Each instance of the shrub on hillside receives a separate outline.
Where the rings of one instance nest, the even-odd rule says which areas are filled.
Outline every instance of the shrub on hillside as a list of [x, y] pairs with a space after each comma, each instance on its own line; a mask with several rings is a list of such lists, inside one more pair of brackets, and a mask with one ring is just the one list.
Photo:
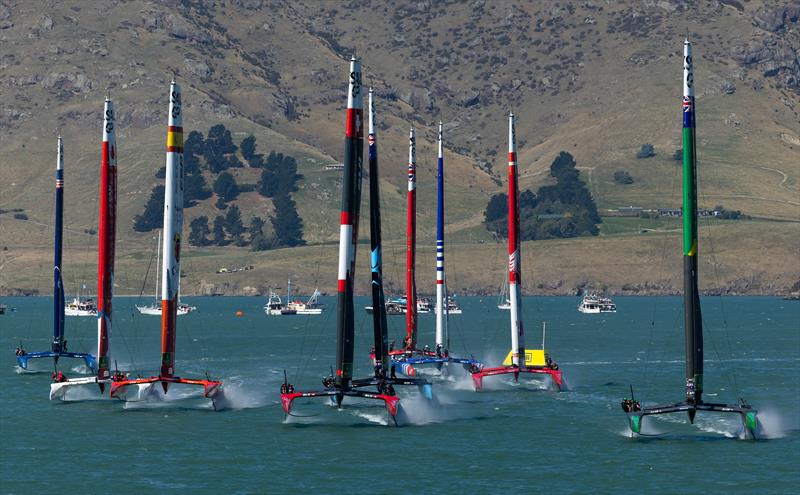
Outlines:
[[642, 145], [638, 153], [637, 151], [636, 158], [639, 159], [643, 159], [655, 156], [656, 154], [654, 150], [654, 145], [647, 143]]
[[619, 170], [615, 172], [613, 176], [615, 183], [622, 185], [626, 185], [634, 183], [634, 180], [630, 174], [626, 171]]

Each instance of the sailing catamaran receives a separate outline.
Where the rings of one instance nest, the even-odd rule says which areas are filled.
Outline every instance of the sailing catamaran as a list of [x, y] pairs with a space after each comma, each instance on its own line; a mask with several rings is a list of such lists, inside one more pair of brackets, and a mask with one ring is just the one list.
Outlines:
[[138, 390], [136, 398], [142, 399], [148, 397], [155, 383], [160, 383], [166, 395], [170, 384], [182, 384], [202, 386], [204, 391], [204, 397], [210, 398], [215, 407], [214, 398], [221, 390], [222, 381], [207, 379], [188, 379], [175, 376], [176, 321], [179, 293], [181, 237], [183, 222], [183, 188], [184, 174], [181, 87], [173, 80], [170, 85], [170, 93], [166, 161], [166, 181], [165, 188], [162, 281], [162, 345], [160, 375], [148, 378], [114, 381], [111, 385], [111, 397], [127, 400], [131, 385]]
[[623, 410], [627, 414], [632, 435], [641, 433], [643, 418], [646, 416], [686, 411], [690, 423], [694, 423], [697, 411], [718, 412], [740, 414], [746, 437], [754, 438], [757, 427], [757, 412], [741, 398], [739, 405], [730, 405], [704, 402], [702, 398], [703, 388], [703, 331], [698, 286], [698, 258], [696, 165], [695, 106], [692, 49], [691, 43], [687, 39], [684, 43], [683, 76], [683, 228], [684, 292], [684, 322], [686, 363], [685, 372], [686, 381], [685, 401], [673, 404], [644, 407], [632, 396], [621, 401]]
[[[377, 152], [372, 116], [373, 108], [370, 97], [370, 168], [372, 283], [373, 305], [378, 310], [373, 313], [375, 344], [375, 373], [373, 377], [353, 380], [354, 340], [355, 336], [353, 290], [361, 193], [361, 182], [363, 167], [363, 97], [361, 89], [361, 63], [353, 56], [350, 62], [347, 108], [341, 214], [338, 275], [337, 331], [337, 347], [335, 376], [326, 377], [323, 381], [324, 390], [298, 393], [286, 379], [281, 387], [281, 403], [286, 414], [291, 415], [292, 402], [299, 397], [328, 397], [340, 408], [345, 396], [379, 400], [383, 400], [389, 414], [396, 423], [399, 398], [395, 395], [394, 386], [399, 384], [418, 385], [427, 396], [430, 392], [429, 384], [423, 380], [395, 379], [386, 376], [388, 361], [387, 335], [382, 286], [381, 268], [380, 231], [378, 187]], [[362, 387], [376, 387], [376, 392], [362, 391]]]
[[[156, 275], [156, 286], [154, 298], [154, 303], [144, 306], [135, 305], [140, 314], [155, 316], [162, 316], [162, 310], [161, 303], [159, 299], [159, 277]], [[191, 306], [185, 303], [178, 301], [177, 316], [185, 315], [197, 309], [195, 306]], [[161, 232], [159, 229], [156, 246], [157, 248], [156, 266], [160, 265]]]
[[[98, 264], [98, 346], [97, 357], [99, 362], [95, 376], [68, 379], [62, 374], [57, 374], [50, 388], [50, 399], [64, 399], [68, 390], [78, 385], [98, 384], [101, 395], [112, 379], [110, 372], [110, 341], [112, 325], [112, 301], [114, 274], [115, 252], [117, 181], [117, 150], [115, 136], [113, 102], [106, 97], [104, 108], [104, 112], [99, 201]], [[116, 378], [122, 377], [115, 372]]]
[[53, 357], [56, 374], [59, 357], [65, 357], [83, 359], [87, 367], [93, 371], [97, 368], [95, 356], [87, 353], [76, 353], [67, 351], [67, 342], [65, 338], [65, 300], [62, 273], [63, 210], [64, 175], [63, 170], [64, 160], [62, 139], [59, 135], [56, 170], [56, 175], [54, 255], [54, 301], [53, 312], [54, 318], [53, 327], [54, 335], [50, 351], [44, 351], [28, 353], [21, 347], [17, 348], [16, 357], [20, 368], [28, 370], [28, 360], [33, 359]]
[[[410, 376], [416, 376], [415, 365], [434, 364], [440, 369], [448, 363], [458, 363], [468, 369], [481, 366], [480, 362], [474, 359], [462, 358], [451, 356], [449, 350], [449, 338], [446, 339], [447, 306], [444, 301], [446, 292], [444, 264], [444, 211], [442, 123], [440, 121], [438, 131], [437, 216], [436, 263], [437, 289], [435, 348], [431, 349], [426, 345], [420, 350], [417, 346], [417, 314], [412, 305], [406, 312], [406, 333], [403, 349], [391, 351], [393, 365], [399, 366], [403, 373]], [[407, 300], [416, 300], [415, 273], [416, 224], [415, 222], [416, 188], [416, 146], [413, 128], [410, 133], [409, 148], [408, 187], [407, 273]]]
[[508, 167], [509, 177], [508, 210], [509, 214], [508, 227], [509, 256], [508, 271], [511, 331], [511, 351], [502, 366], [489, 368], [476, 366], [472, 368], [472, 377], [476, 391], [482, 390], [484, 377], [505, 374], [513, 374], [516, 381], [521, 373], [545, 374], [551, 377], [556, 387], [560, 389], [562, 385], [562, 374], [557, 365], [545, 353], [544, 348], [537, 350], [525, 350], [521, 304], [521, 253], [520, 248], [517, 167], [514, 115], [509, 113], [509, 134]]

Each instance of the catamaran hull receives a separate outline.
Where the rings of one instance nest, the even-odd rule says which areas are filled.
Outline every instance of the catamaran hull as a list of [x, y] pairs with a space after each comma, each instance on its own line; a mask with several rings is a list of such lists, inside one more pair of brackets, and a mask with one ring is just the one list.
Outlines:
[[715, 412], [739, 414], [741, 419], [744, 432], [744, 439], [755, 439], [758, 426], [757, 411], [745, 406], [734, 406], [723, 404], [702, 403], [698, 404], [679, 403], [668, 405], [656, 406], [645, 408], [640, 411], [627, 413], [632, 438], [642, 434], [643, 419], [647, 416], [674, 413], [687, 412], [690, 422], [693, 424], [697, 411]]
[[222, 382], [213, 380], [205, 380], [185, 379], [177, 377], [152, 377], [150, 378], [118, 381], [112, 383], [110, 393], [111, 397], [125, 401], [140, 401], [157, 400], [161, 398], [161, 393], [155, 385], [160, 384], [166, 395], [169, 384], [182, 384], [199, 386], [203, 386], [203, 397], [213, 399], [217, 394], [221, 392]]
[[93, 377], [78, 378], [70, 379], [65, 382], [51, 383], [49, 399], [54, 400], [58, 399], [64, 401], [68, 400], [66, 397], [68, 391], [88, 385], [95, 386], [101, 383], [105, 385], [111, 383], [111, 380], [100, 380], [95, 376]]
[[521, 368], [514, 366], [504, 366], [492, 368], [484, 368], [477, 372], [472, 373], [473, 383], [476, 391], [481, 391], [483, 388], [483, 379], [488, 376], [492, 376], [506, 374], [512, 374], [516, 383], [520, 373], [526, 373], [546, 375], [550, 376], [555, 387], [560, 391], [563, 386], [562, 372], [551, 368], [541, 367], [527, 367]]
[[17, 357], [17, 361], [20, 368], [28, 371], [29, 359], [52, 358], [59, 358], [63, 357], [70, 358], [83, 359], [87, 367], [94, 373], [97, 368], [97, 363], [96, 359], [93, 355], [86, 353], [58, 352], [44, 351], [38, 352], [28, 353]]

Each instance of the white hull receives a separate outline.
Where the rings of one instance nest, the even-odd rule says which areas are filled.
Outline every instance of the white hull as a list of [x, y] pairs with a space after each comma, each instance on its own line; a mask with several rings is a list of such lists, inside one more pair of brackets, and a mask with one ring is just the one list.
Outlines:
[[[99, 383], [97, 377], [93, 376], [91, 377], [73, 378], [65, 382], [51, 383], [50, 386], [50, 394], [49, 396], [50, 400], [60, 399], [61, 400], [66, 400], [65, 396], [68, 391], [69, 390], [79, 386], [90, 385], [95, 385]], [[112, 380], [103, 380], [103, 383], [110, 384]]]
[[67, 307], [65, 307], [65, 316], [78, 316], [80, 317], [97, 316], [97, 311], [95, 310], [76, 309]]
[[577, 308], [579, 312], [586, 314], [616, 313], [616, 306], [610, 298], [605, 297], [601, 297], [596, 294], [587, 294], [582, 300]]
[[447, 315], [460, 315], [462, 314], [462, 310], [459, 308], [455, 309], [451, 309], [447, 310], [444, 314]]
[[323, 312], [322, 308], [311, 308], [313, 309], [309, 309], [297, 310], [296, 314], [301, 315], [319, 315]]
[[[162, 316], [162, 310], [161, 306], [152, 305], [150, 306], [136, 306], [137, 310], [143, 315]], [[177, 312], [177, 316], [186, 315], [197, 308], [189, 306], [183, 305], [179, 305]]]
[[[283, 316], [306, 315], [319, 315], [323, 313], [324, 307], [316, 302], [319, 293], [316, 289], [307, 302], [296, 300], [290, 300], [291, 294], [287, 292], [287, 303], [283, 304], [277, 293], [270, 291], [267, 304], [264, 308], [265, 314], [269, 316]], [[287, 286], [291, 288], [291, 281], [288, 281]]]
[[322, 308], [312, 308], [292, 310], [293, 309], [277, 309], [265, 308], [264, 311], [269, 316], [283, 316], [306, 315], [320, 315], [324, 312]]

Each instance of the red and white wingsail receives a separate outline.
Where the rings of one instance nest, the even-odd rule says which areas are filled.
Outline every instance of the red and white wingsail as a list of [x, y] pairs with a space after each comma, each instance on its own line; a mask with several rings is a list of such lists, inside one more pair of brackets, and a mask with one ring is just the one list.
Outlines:
[[112, 329], [112, 300], [114, 280], [115, 250], [117, 183], [117, 155], [113, 103], [108, 97], [105, 101], [104, 114], [101, 168], [98, 255], [98, 350], [97, 354], [98, 364], [97, 377], [99, 386], [102, 394], [105, 387], [103, 380], [110, 380], [110, 341]]
[[512, 364], [521, 367], [525, 367], [525, 355], [524, 332], [521, 307], [521, 264], [519, 230], [518, 188], [516, 146], [514, 120], [514, 114], [510, 113], [508, 119], [509, 124], [508, 145], [508, 175], [509, 179], [508, 200], [508, 214], [509, 222], [508, 226], [509, 272], [509, 284], [511, 335]]
[[409, 135], [408, 174], [407, 219], [407, 248], [406, 271], [406, 349], [411, 350], [416, 349], [417, 331], [417, 302], [415, 282], [415, 259], [416, 237], [416, 146], [414, 129], [411, 127]]

